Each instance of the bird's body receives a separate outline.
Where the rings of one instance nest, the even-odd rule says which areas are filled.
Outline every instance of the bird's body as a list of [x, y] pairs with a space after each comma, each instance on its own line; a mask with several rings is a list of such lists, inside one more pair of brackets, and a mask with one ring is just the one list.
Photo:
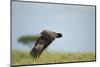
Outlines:
[[41, 35], [37, 40], [34, 47], [31, 51], [30, 53], [33, 58], [39, 58], [39, 57], [44, 50], [45, 49], [55, 40], [55, 38], [63, 37], [62, 36], [60, 33], [51, 32], [53, 31], [44, 30], [45, 31], [41, 32]]

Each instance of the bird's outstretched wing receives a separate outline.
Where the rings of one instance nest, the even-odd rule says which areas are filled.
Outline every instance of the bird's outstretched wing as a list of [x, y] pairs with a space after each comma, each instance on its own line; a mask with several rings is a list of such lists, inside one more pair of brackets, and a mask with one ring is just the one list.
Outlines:
[[36, 41], [36, 43], [34, 47], [30, 52], [30, 56], [35, 59], [38, 58], [39, 58], [39, 57], [43, 51], [47, 46], [45, 45], [47, 45], [47, 41], [45, 41], [45, 39], [41, 37]]

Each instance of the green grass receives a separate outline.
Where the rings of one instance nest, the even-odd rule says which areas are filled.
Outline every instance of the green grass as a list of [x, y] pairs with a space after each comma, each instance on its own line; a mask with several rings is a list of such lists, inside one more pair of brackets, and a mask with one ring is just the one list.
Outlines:
[[55, 52], [50, 52], [44, 51], [40, 57], [39, 59], [33, 59], [29, 56], [29, 52], [24, 52], [16, 50], [13, 50], [12, 53], [12, 65], [21, 65], [34, 64], [39, 64], [52, 63], [68, 62], [72, 62], [83, 61], [94, 61], [95, 59], [95, 53], [88, 52], [80, 53], [69, 53]]

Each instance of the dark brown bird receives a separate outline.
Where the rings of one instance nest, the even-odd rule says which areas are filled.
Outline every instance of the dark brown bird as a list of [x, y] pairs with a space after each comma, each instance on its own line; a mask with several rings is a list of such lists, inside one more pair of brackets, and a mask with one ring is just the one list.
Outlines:
[[37, 40], [34, 47], [30, 52], [30, 56], [34, 59], [39, 58], [39, 57], [44, 50], [56, 39], [54, 38], [58, 38], [62, 37], [62, 34], [60, 33], [53, 32], [51, 31], [45, 30], [41, 32], [41, 35]]

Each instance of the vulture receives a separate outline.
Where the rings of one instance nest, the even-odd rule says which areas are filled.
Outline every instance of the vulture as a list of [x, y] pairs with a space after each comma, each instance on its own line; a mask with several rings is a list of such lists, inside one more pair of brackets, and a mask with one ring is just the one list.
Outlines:
[[39, 57], [44, 50], [57, 38], [63, 37], [62, 36], [62, 34], [60, 33], [52, 32], [54, 31], [43, 30], [40, 34], [42, 35], [37, 39], [35, 44], [33, 48], [30, 52], [30, 56], [34, 59], [39, 58]]

